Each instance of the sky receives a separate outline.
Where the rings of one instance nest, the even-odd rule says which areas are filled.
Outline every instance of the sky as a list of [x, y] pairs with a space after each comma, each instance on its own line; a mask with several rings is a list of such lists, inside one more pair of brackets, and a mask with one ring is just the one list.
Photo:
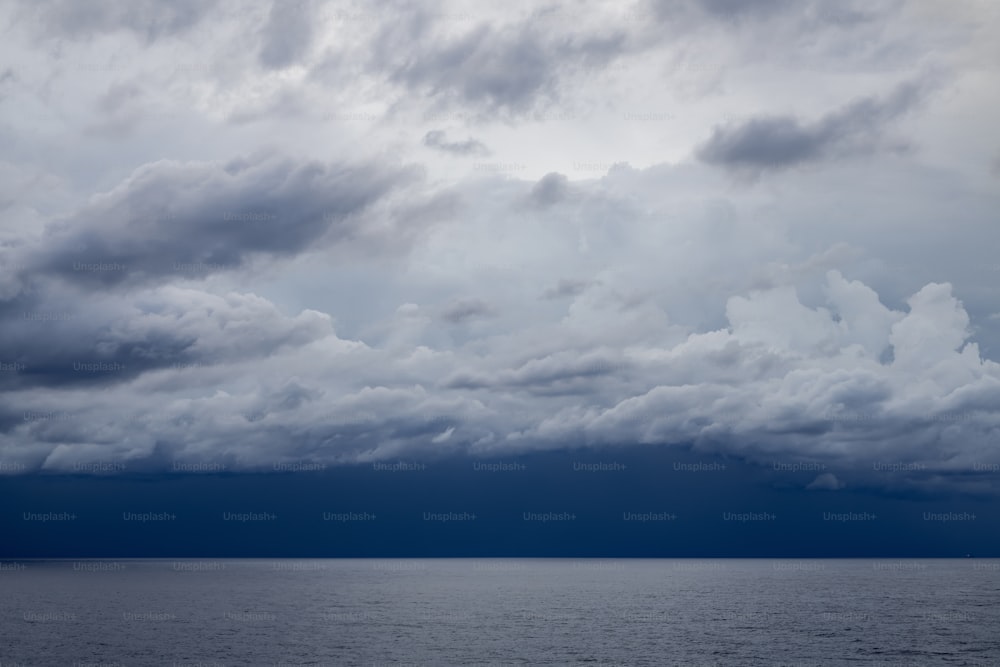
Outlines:
[[[0, 11], [0, 487], [32, 553], [46, 551], [21, 513], [132, 479], [219, 489], [241, 477], [279, 494], [274, 477], [356, 474], [356, 489], [381, 465], [438, 465], [437, 484], [466, 485], [473, 461], [506, 463], [551, 456], [563, 463], [643, 461], [664, 473], [642, 484], [674, 485], [674, 464], [726, 462], [749, 473], [670, 496], [702, 506], [719, 493], [743, 509], [909, 501], [915, 514], [986, 502], [975, 526], [994, 551], [1000, 471], [1000, 147], [994, 115], [1000, 104], [1000, 5], [986, 1], [652, 0], [562, 3], [207, 1], [5, 0]], [[524, 489], [514, 485], [488, 502], [521, 513]], [[530, 484], [563, 488], [564, 478], [540, 475]], [[47, 492], [52, 475], [65, 477], [64, 497]]]

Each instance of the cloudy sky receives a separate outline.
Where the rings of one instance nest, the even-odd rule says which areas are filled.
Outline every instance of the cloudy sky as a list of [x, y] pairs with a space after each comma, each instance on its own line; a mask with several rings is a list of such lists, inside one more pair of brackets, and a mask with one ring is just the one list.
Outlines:
[[[213, 465], [231, 471], [272, 471], [277, 463], [345, 464], [467, 456], [497, 459], [531, 452], [641, 444], [768, 466], [777, 458], [828, 465], [808, 486], [823, 490], [900, 485], [994, 494], [1000, 478], [1000, 145], [994, 116], [1000, 105], [1000, 5], [985, 0], [824, 2], [693, 0], [562, 3], [384, 2], [380, 3], [31, 0], [0, 2], [0, 474], [109, 469], [154, 472]], [[881, 476], [872, 462], [909, 466], [907, 475]]]

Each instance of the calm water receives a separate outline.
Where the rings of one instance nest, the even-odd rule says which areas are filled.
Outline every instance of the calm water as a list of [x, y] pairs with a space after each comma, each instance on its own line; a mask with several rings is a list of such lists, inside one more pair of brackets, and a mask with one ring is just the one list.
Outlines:
[[0, 667], [15, 665], [671, 665], [1000, 665], [1000, 561], [664, 560], [348, 560], [28, 561], [3, 563], [0, 572]]

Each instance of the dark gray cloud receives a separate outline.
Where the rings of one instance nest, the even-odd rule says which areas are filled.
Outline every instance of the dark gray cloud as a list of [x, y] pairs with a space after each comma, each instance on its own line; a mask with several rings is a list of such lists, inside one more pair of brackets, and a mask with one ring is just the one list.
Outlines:
[[448, 141], [445, 132], [440, 130], [432, 130], [426, 134], [423, 141], [424, 145], [441, 151], [459, 155], [489, 155], [491, 151], [481, 142], [472, 138], [462, 141]]
[[491, 28], [483, 27], [455, 43], [444, 45], [421, 55], [418, 59], [405, 64], [391, 73], [394, 79], [412, 88], [423, 87], [430, 96], [456, 94], [466, 101], [498, 110], [523, 110], [531, 106], [537, 96], [548, 92], [554, 82], [554, 65], [542, 41], [532, 34], [518, 31], [507, 34], [499, 34]]
[[713, 15], [725, 17], [741, 15], [750, 13], [769, 14], [785, 8], [792, 4], [792, 0], [757, 0], [753, 2], [744, 2], [740, 0], [697, 0], [696, 5], [703, 10]]
[[502, 369], [498, 372], [487, 373], [464, 370], [456, 373], [444, 380], [443, 386], [454, 389], [497, 389], [502, 388], [521, 389], [542, 395], [595, 394], [594, 383], [604, 377], [620, 380], [622, 375], [630, 366], [620, 354], [603, 351], [597, 351], [581, 354], [575, 351], [556, 352], [545, 357], [532, 359], [515, 368]]
[[711, 137], [695, 151], [701, 161], [733, 170], [754, 173], [765, 170], [780, 169], [850, 154], [865, 154], [884, 148], [883, 133], [887, 123], [912, 109], [924, 97], [925, 87], [915, 83], [908, 83], [900, 86], [885, 98], [862, 98], [813, 122], [803, 122], [791, 116], [764, 116], [715, 128]]
[[259, 54], [259, 60], [262, 66], [269, 69], [281, 69], [296, 63], [309, 51], [313, 36], [313, 3], [309, 0], [276, 0], [272, 5], [267, 21], [261, 32], [261, 48]]
[[790, 0], [757, 0], [750, 2], [739, 0], [650, 0], [649, 5], [654, 16], [664, 22], [688, 21], [706, 16], [719, 20], [734, 22], [742, 20], [767, 18], [796, 4]]
[[[369, 205], [415, 177], [416, 171], [397, 167], [326, 164], [259, 155], [224, 164], [161, 162], [144, 166], [113, 191], [94, 200], [75, 213], [51, 225], [36, 247], [24, 251], [25, 275], [59, 276], [76, 284], [108, 286], [154, 282], [166, 276], [176, 279], [197, 279], [217, 272], [237, 269], [255, 255], [291, 255], [302, 251], [327, 234], [333, 243], [364, 237], [360, 214]], [[391, 228], [380, 232], [388, 245], [395, 242]]]
[[90, 0], [86, 2], [71, 0], [24, 0], [20, 4], [23, 11], [33, 17], [44, 35], [78, 39], [91, 37], [95, 35], [123, 30], [131, 31], [151, 42], [160, 37], [181, 33], [198, 24], [217, 5], [216, 0], [173, 0], [166, 2], [155, 0], [133, 0], [129, 2], [120, 2], [116, 0]]
[[798, 27], [813, 31], [834, 27], [852, 27], [858, 24], [877, 20], [900, 5], [896, 0], [846, 0], [842, 2], [832, 3], [821, 0], [757, 0], [750, 2], [742, 0], [649, 0], [645, 6], [651, 15], [663, 24], [677, 27], [713, 23], [734, 26], [760, 27], [764, 23], [785, 18]]
[[456, 300], [444, 309], [442, 313], [442, 318], [446, 321], [453, 324], [459, 324], [472, 319], [489, 316], [493, 314], [494, 312], [490, 305], [481, 299], [473, 298]]
[[[530, 21], [518, 25], [503, 27], [482, 25], [451, 40], [433, 39], [417, 42], [404, 52], [398, 50], [387, 32], [375, 43], [380, 45], [373, 66], [377, 71], [388, 72], [392, 80], [443, 104], [460, 103], [471, 105], [484, 112], [511, 115], [527, 112], [535, 106], [557, 98], [560, 76], [571, 69], [603, 66], [626, 50], [626, 37], [624, 32], [601, 36], [548, 36]], [[412, 25], [413, 34], [423, 36], [427, 31], [426, 24], [415, 21]]]

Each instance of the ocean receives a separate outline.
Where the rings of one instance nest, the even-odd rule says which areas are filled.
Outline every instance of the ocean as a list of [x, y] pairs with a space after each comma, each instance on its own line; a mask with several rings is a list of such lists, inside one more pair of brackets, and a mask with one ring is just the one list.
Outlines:
[[156, 560], [6, 561], [0, 564], [0, 667], [16, 665], [189, 665], [483, 666], [532, 665], [730, 665], [805, 666], [1000, 665], [1000, 560], [574, 560], [570, 559], [298, 560], [200, 560]]

